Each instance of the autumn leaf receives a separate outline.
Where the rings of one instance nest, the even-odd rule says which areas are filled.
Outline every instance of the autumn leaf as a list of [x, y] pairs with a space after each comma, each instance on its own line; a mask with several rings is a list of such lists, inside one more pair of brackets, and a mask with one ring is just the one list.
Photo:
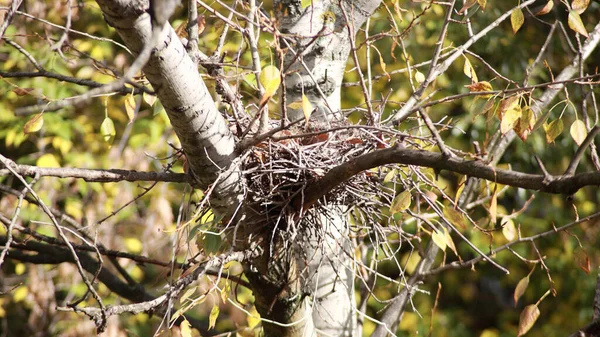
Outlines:
[[575, 10], [571, 10], [569, 13], [568, 18], [568, 26], [574, 31], [586, 37], [590, 37], [589, 36], [583, 23], [580, 16]]
[[494, 192], [492, 195], [490, 202], [489, 212], [490, 214], [490, 220], [492, 225], [495, 226], [497, 218], [497, 195], [495, 189]]
[[217, 318], [218, 318], [220, 311], [219, 306], [220, 305], [216, 304], [212, 307], [210, 314], [209, 315], [209, 326], [208, 328], [209, 330], [215, 327]]
[[180, 332], [182, 337], [191, 337], [192, 335], [191, 326], [189, 322], [184, 318], [180, 325]]
[[425, 81], [425, 77], [423, 73], [419, 71], [416, 71], [414, 75], [414, 77], [415, 81], [419, 83], [419, 84]]
[[127, 96], [125, 100], [125, 109], [130, 123], [132, 122], [135, 117], [136, 104], [135, 97], [131, 94]]
[[446, 237], [442, 230], [436, 230], [438, 229], [434, 230], [431, 236], [434, 243], [443, 251], [445, 251], [447, 244]]
[[[465, 85], [465, 87], [469, 89], [470, 92], [483, 92], [492, 91], [493, 89], [492, 85], [487, 81], [480, 81], [469, 85]], [[485, 98], [488, 98], [492, 96], [491, 94], [488, 94], [484, 95], [480, 95], [475, 97]]]
[[143, 94], [143, 99], [148, 105], [153, 106], [156, 101], [156, 96], [145, 92]]
[[113, 141], [116, 134], [114, 123], [111, 118], [107, 117], [103, 120], [103, 121], [100, 128], [101, 134], [103, 137], [104, 141], [110, 144], [112, 144]]
[[34, 88], [16, 88], [12, 90], [17, 96], [23, 96], [28, 94], [34, 90]]
[[461, 14], [479, 2], [476, 0], [467, 0], [464, 4], [462, 8], [459, 10], [458, 14]]
[[44, 113], [38, 113], [30, 118], [26, 123], [24, 126], [23, 131], [26, 134], [33, 133], [39, 131], [42, 127], [44, 123], [43, 114]]
[[411, 203], [411, 195], [410, 191], [404, 191], [395, 197], [390, 206], [390, 213], [393, 214], [403, 211], [409, 208]]
[[443, 213], [446, 219], [447, 220], [451, 223], [456, 226], [464, 229], [466, 227], [464, 222], [464, 218], [463, 214], [451, 207], [445, 207]]
[[471, 79], [473, 83], [479, 82], [478, 81], [478, 79], [474, 69], [472, 65], [467, 57], [465, 57], [465, 61], [463, 69], [464, 74]]
[[517, 236], [517, 231], [514, 222], [509, 218], [504, 217], [506, 218], [501, 219], [502, 227], [502, 232], [505, 238], [509, 241], [513, 241]]
[[517, 8], [512, 11], [511, 16], [511, 24], [513, 32], [513, 34], [516, 34], [519, 29], [520, 29], [524, 22], [524, 15], [521, 9]]
[[573, 0], [572, 4], [571, 5], [571, 9], [579, 14], [579, 15], [583, 13], [587, 8], [589, 6], [590, 0]]
[[521, 108], [519, 105], [513, 105], [512, 107], [504, 112], [501, 123], [501, 134], [505, 134], [509, 131], [515, 127], [515, 125], [519, 119], [522, 115]]
[[487, 4], [487, 0], [477, 0], [477, 2], [480, 6], [483, 9], [481, 10], [485, 10]]
[[516, 308], [519, 299], [525, 292], [529, 284], [529, 275], [528, 275], [524, 277], [518, 282], [518, 283], [515, 289], [513, 297], [515, 306]]
[[585, 249], [579, 248], [578, 248], [574, 251], [573, 255], [576, 262], [579, 267], [587, 274], [589, 274], [591, 269], [591, 265], [589, 257]]
[[518, 330], [518, 337], [523, 335], [527, 333], [531, 328], [534, 324], [540, 315], [539, 308], [534, 303], [533, 305], [529, 305], [525, 307], [521, 313], [519, 325]]
[[260, 101], [260, 106], [263, 106], [277, 91], [280, 85], [281, 81], [280, 72], [277, 67], [272, 65], [268, 65], [263, 68], [259, 77], [259, 80], [265, 91]]
[[561, 134], [564, 128], [563, 122], [561, 119], [557, 119], [548, 124], [544, 124], [544, 126], [543, 127], [546, 133], [546, 140], [548, 144], [553, 143], [556, 138]]
[[570, 128], [570, 134], [574, 140], [577, 144], [577, 145], [581, 145], [585, 139], [587, 135], [587, 130], [583, 121], [579, 120], [575, 120], [572, 124]]
[[536, 16], [544, 15], [550, 12], [552, 9], [554, 5], [554, 0], [549, 0], [544, 7], [539, 10], [536, 14]]
[[532, 110], [529, 106], [524, 106], [521, 111], [521, 116], [518, 122], [514, 125], [514, 130], [523, 142], [525, 142], [532, 130], [535, 125], [535, 117]]
[[306, 95], [302, 94], [302, 108], [305, 118], [305, 119], [308, 124], [308, 120], [309, 122], [311, 116], [314, 109], [311, 103]]

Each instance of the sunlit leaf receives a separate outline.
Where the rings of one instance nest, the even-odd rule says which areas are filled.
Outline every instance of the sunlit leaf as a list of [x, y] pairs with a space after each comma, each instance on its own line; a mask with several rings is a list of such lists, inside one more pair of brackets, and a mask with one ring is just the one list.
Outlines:
[[502, 219], [501, 218], [502, 228], [502, 232], [504, 236], [508, 241], [512, 241], [517, 238], [517, 232], [516, 227], [512, 219], [506, 217]]
[[577, 145], [581, 145], [585, 139], [587, 135], [587, 130], [584, 122], [580, 120], [575, 120], [572, 124], [570, 128], [570, 133], [572, 137], [577, 144]]
[[36, 162], [36, 166], [43, 167], [55, 168], [59, 168], [60, 166], [59, 162], [58, 161], [54, 155], [50, 153], [47, 153], [38, 158]]
[[445, 240], [447, 245], [454, 253], [454, 254], [458, 256], [458, 254], [457, 249], [449, 232], [447, 228], [445, 227], [442, 229], [444, 230]]
[[11, 90], [18, 96], [23, 96], [28, 94], [33, 91], [34, 91], [34, 88], [16, 88]]
[[513, 105], [512, 107], [505, 111], [501, 122], [501, 134], [505, 134], [509, 131], [515, 127], [515, 125], [521, 116], [522, 114], [521, 109], [519, 105]]
[[441, 230], [436, 230], [438, 229], [434, 230], [433, 231], [431, 236], [434, 243], [444, 252], [447, 246], [446, 237], [443, 231]]
[[580, 15], [581, 14], [586, 10], [589, 5], [590, 1], [591, 0], [573, 0], [571, 5], [571, 9]]
[[263, 96], [260, 101], [260, 105], [264, 105], [277, 91], [280, 85], [281, 81], [280, 72], [277, 66], [269, 65], [262, 68], [259, 80], [265, 91]]
[[477, 0], [477, 2], [480, 6], [483, 9], [481, 10], [485, 10], [487, 4], [487, 0]]
[[443, 213], [446, 219], [447, 220], [454, 225], [461, 228], [465, 228], [466, 227], [464, 221], [464, 215], [460, 212], [451, 207], [446, 206], [448, 207], [445, 207]]
[[180, 329], [181, 337], [191, 337], [192, 335], [191, 326], [189, 322], [185, 319], [184, 318], [180, 325]]
[[419, 71], [416, 71], [414, 75], [414, 77], [415, 81], [419, 83], [419, 84], [425, 81], [425, 77], [423, 73]]
[[26, 123], [24, 126], [23, 131], [26, 134], [33, 133], [39, 131], [42, 127], [44, 123], [43, 114], [44, 113], [38, 113], [30, 118]]
[[309, 121], [311, 116], [314, 109], [310, 101], [306, 95], [302, 94], [302, 108], [305, 118], [306, 122], [308, 122]]
[[211, 329], [215, 327], [216, 321], [218, 317], [220, 312], [219, 306], [220, 305], [216, 304], [212, 307], [210, 314], [209, 315], [209, 325], [208, 329]]
[[495, 190], [491, 197], [489, 210], [490, 216], [490, 220], [493, 227], [496, 223], [497, 217], [497, 195]]
[[179, 301], [180, 303], [184, 303], [186, 299], [188, 299], [197, 289], [197, 287], [196, 286], [191, 288], [186, 290], [186, 291], [181, 297]]
[[568, 26], [574, 31], [586, 37], [586, 38], [589, 36], [583, 23], [580, 16], [575, 10], [571, 10], [569, 13], [568, 18]]
[[390, 213], [393, 214], [403, 211], [409, 208], [411, 203], [411, 195], [410, 191], [403, 191], [395, 197], [391, 204], [390, 209]]
[[108, 117], [106, 117], [103, 121], [100, 128], [101, 134], [103, 137], [105, 142], [112, 144], [113, 141], [116, 134], [114, 123], [112, 119]]
[[[492, 85], [487, 81], [480, 81], [469, 85], [465, 85], [465, 87], [469, 89], [470, 92], [483, 92], [492, 91], [493, 89]], [[491, 94], [486, 94], [488, 95], [481, 95], [475, 97], [484, 98], [488, 98], [492, 96]]]
[[554, 5], [554, 0], [549, 0], [544, 7], [539, 10], [536, 14], [537, 16], [544, 15], [550, 12], [552, 9]]
[[313, 1], [314, 0], [302, 0], [301, 3], [301, 5], [302, 9], [306, 9], [308, 7], [312, 5]]
[[525, 307], [521, 313], [517, 336], [521, 336], [525, 334], [529, 331], [536, 321], [540, 315], [540, 312], [536, 304], [532, 304], [534, 305], [529, 305]]
[[125, 108], [127, 116], [128, 116], [129, 122], [132, 122], [135, 117], [136, 104], [135, 97], [131, 94], [127, 96], [125, 100]]
[[156, 96], [151, 94], [145, 93], [144, 91], [143, 95], [143, 99], [148, 105], [153, 106], [156, 101]]
[[533, 112], [529, 106], [524, 106], [521, 111], [521, 116], [518, 122], [514, 125], [514, 130], [523, 142], [525, 142], [532, 130], [535, 125], [535, 116]]
[[544, 129], [546, 133], [546, 140], [548, 144], [553, 143], [556, 138], [561, 134], [564, 128], [563, 122], [561, 119], [557, 119], [548, 124], [544, 124]]
[[221, 299], [224, 304], [226, 303], [230, 293], [231, 289], [230, 283], [226, 281], [225, 284], [221, 290], [220, 295]]
[[516, 308], [519, 299], [525, 292], [529, 284], [529, 275], [528, 275], [524, 277], [518, 282], [518, 283], [515, 289], [513, 297], [515, 306]]
[[28, 288], [25, 286], [21, 286], [12, 292], [12, 301], [16, 303], [23, 301], [27, 296], [29, 292], [28, 293]]
[[124, 239], [125, 246], [129, 252], [134, 253], [139, 253], [142, 251], [143, 247], [142, 242], [137, 238], [132, 237]]
[[517, 34], [515, 33], [520, 29], [524, 22], [524, 15], [521, 9], [517, 8], [512, 11], [511, 16], [511, 24], [513, 32], [513, 34]]
[[471, 79], [474, 83], [478, 82], [478, 79], [474, 69], [472, 65], [467, 57], [465, 57], [465, 61], [463, 69], [464, 74]]

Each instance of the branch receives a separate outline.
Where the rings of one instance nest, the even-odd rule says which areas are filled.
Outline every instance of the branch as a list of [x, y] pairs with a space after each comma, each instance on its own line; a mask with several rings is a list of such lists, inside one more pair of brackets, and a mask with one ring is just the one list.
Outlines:
[[330, 170], [320, 179], [309, 185], [302, 194], [295, 198], [293, 204], [298, 210], [301, 206], [305, 209], [314, 203], [320, 198], [337, 186], [362, 171], [388, 164], [397, 164], [412, 165], [432, 168], [436, 170], [445, 170], [487, 180], [505, 185], [549, 193], [571, 195], [584, 186], [600, 185], [600, 172], [582, 173], [570, 176], [545, 176], [495, 168], [480, 160], [468, 160], [456, 157], [448, 158], [442, 154], [428, 151], [408, 149], [397, 145], [393, 147], [373, 152], [356, 157]]
[[[30, 177], [38, 175], [42, 177], [46, 176], [64, 178], [78, 178], [83, 179], [88, 182], [114, 182], [125, 181], [132, 182], [141, 181], [189, 183], [191, 182], [190, 176], [182, 173], [162, 172], [140, 172], [131, 170], [113, 169], [106, 170], [94, 169], [66, 168], [48, 168], [26, 165], [20, 165], [7, 158], [7, 163], [13, 171], [21, 175]], [[11, 171], [8, 168], [0, 169], [0, 176], [10, 175]]]

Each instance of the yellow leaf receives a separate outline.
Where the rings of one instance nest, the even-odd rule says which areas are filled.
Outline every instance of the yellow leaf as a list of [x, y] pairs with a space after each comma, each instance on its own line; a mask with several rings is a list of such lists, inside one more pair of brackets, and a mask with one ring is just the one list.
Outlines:
[[521, 111], [521, 116], [516, 124], [515, 123], [514, 129], [516, 133], [521, 139], [524, 143], [528, 136], [532, 131], [535, 124], [535, 117], [532, 110], [529, 106], [524, 106]]
[[135, 238], [125, 238], [124, 240], [125, 246], [127, 250], [133, 253], [139, 253], [142, 251], [143, 247], [142, 243], [139, 239]]
[[261, 105], [265, 104], [277, 91], [281, 82], [280, 72], [278, 68], [272, 65], [268, 65], [263, 68], [259, 77], [260, 84], [262, 85], [265, 91], [264, 95], [261, 99], [260, 104]]
[[477, 0], [477, 2], [480, 6], [483, 9], [481, 10], [485, 10], [487, 4], [487, 0]]
[[465, 61], [463, 69], [464, 74], [471, 79], [473, 83], [479, 82], [478, 81], [478, 79], [474, 69], [472, 66], [472, 65], [467, 57], [465, 57]]
[[28, 288], [25, 286], [21, 286], [14, 290], [12, 297], [13, 302], [17, 303], [22, 301], [27, 297], [28, 293]]
[[288, 105], [289, 108], [294, 109], [301, 109], [303, 104], [302, 100], [297, 100], [299, 101], [295, 101], [289, 104]]
[[192, 335], [191, 326], [189, 322], [185, 319], [181, 322], [180, 327], [180, 332], [182, 337], [191, 337]]
[[134, 96], [132, 94], [128, 95], [125, 100], [125, 108], [127, 116], [128, 116], [129, 122], [132, 122], [135, 117], [136, 103]]
[[60, 166], [59, 162], [53, 154], [48, 153], [43, 155], [36, 161], [36, 165], [40, 167], [59, 168]]
[[425, 78], [424, 74], [419, 71], [416, 71], [414, 75], [414, 78], [419, 84], [425, 81]]
[[574, 121], [570, 128], [570, 133], [572, 137], [578, 145], [581, 145], [585, 139], [587, 135], [587, 130], [583, 121], [579, 120], [575, 120], [577, 121]]
[[577, 14], [582, 14], [587, 8], [590, 2], [590, 0], [573, 0], [571, 7], [573, 11], [577, 12]]
[[21, 263], [17, 263], [15, 266], [15, 274], [17, 275], [21, 275], [25, 273], [26, 269], [26, 268], [25, 264]]
[[302, 97], [302, 106], [303, 112], [307, 123], [309, 120], [314, 108], [313, 107], [307, 96], [303, 94]]
[[575, 10], [571, 10], [569, 13], [568, 18], [568, 26], [574, 31], [586, 37], [590, 37], [589, 36], [583, 23], [580, 16]]
[[443, 213], [446, 219], [447, 220], [454, 225], [461, 228], [465, 228], [464, 219], [464, 218], [463, 214], [451, 207], [446, 206], [448, 207], [445, 207]]
[[515, 289], [513, 297], [515, 306], [516, 308], [519, 298], [523, 295], [527, 288], [529, 283], [529, 275], [520, 280], [517, 285]]
[[313, 1], [311, 0], [302, 0], [301, 3], [301, 5], [302, 9], [306, 9], [307, 7], [311, 6]]
[[103, 121], [100, 128], [101, 133], [106, 143], [112, 144], [113, 141], [116, 134], [114, 123], [109, 117], [106, 117]]
[[261, 321], [260, 316], [254, 306], [253, 305], [249, 311], [250, 315], [249, 314], [246, 318], [248, 326], [251, 329], [257, 326]]
[[434, 230], [431, 236], [434, 243], [444, 252], [447, 246], [446, 238], [445, 234], [441, 231], [436, 229], [437, 230]]
[[450, 234], [447, 228], [445, 226], [444, 228], [443, 227], [444, 231], [445, 238], [447, 245], [454, 253], [454, 254], [458, 256], [458, 253], [456, 247]]
[[517, 237], [517, 233], [515, 225], [511, 218], [503, 218], [501, 221], [503, 228], [502, 227], [502, 232], [504, 236], [508, 241], [512, 241]]
[[455, 202], [458, 202], [459, 198], [463, 191], [466, 183], [466, 177], [468, 177], [464, 175], [459, 179], [458, 186], [458, 187], [455, 198]]
[[211, 310], [209, 317], [209, 326], [208, 328], [209, 330], [215, 327], [216, 321], [218, 317], [220, 312], [219, 305], [217, 304], [215, 304]]
[[221, 290], [220, 296], [224, 304], [226, 303], [230, 293], [231, 289], [230, 283], [226, 281], [224, 286]]
[[548, 144], [553, 143], [556, 138], [561, 134], [564, 128], [563, 123], [564, 122], [560, 119], [552, 121], [550, 124], [544, 124], [544, 129], [546, 133], [546, 138]]
[[501, 130], [502, 134], [506, 134], [509, 131], [514, 127], [516, 122], [518, 121], [522, 114], [520, 106], [516, 105], [514, 105], [514, 106], [507, 110], [505, 112], [502, 119], [501, 124]]
[[511, 24], [513, 32], [513, 34], [517, 34], [515, 33], [520, 29], [524, 22], [524, 15], [521, 9], [517, 8], [512, 11], [511, 16]]
[[533, 304], [534, 305], [529, 305], [525, 307], [521, 313], [520, 320], [518, 330], [518, 337], [523, 335], [529, 331], [539, 317], [540, 313], [539, 309], [538, 309], [537, 305]]
[[395, 197], [390, 206], [390, 213], [393, 214], [403, 211], [409, 208], [411, 203], [411, 195], [410, 191], [403, 191]]
[[186, 290], [186, 291], [181, 297], [179, 301], [181, 303], [185, 302], [185, 300], [189, 298], [197, 289], [197, 287], [196, 286]]
[[536, 14], [537, 16], [544, 15], [550, 12], [552, 9], [554, 5], [554, 0], [549, 0], [543, 8], [539, 10]]
[[30, 118], [26, 123], [24, 126], [23, 131], [26, 134], [33, 133], [39, 131], [42, 127], [44, 123], [43, 114], [44, 113], [38, 113]]
[[491, 197], [489, 210], [491, 222], [492, 226], [495, 226], [497, 217], [497, 195], [495, 190]]
[[[465, 85], [465, 87], [469, 89], [470, 92], [481, 92], [492, 91], [493, 89], [492, 85], [487, 81], [481, 81], [469, 85]], [[476, 96], [477, 97], [484, 98], [488, 98], [492, 96], [491, 94], [486, 94], [488, 95], [484, 95]]]
[[144, 92], [143, 95], [143, 99], [148, 105], [153, 106], [156, 101], [156, 96], [154, 95], [149, 94]]

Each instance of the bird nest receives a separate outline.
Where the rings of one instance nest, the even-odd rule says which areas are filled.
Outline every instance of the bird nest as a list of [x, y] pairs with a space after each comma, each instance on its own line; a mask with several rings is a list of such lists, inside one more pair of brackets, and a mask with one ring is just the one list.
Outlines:
[[396, 141], [394, 132], [386, 133], [365, 127], [345, 124], [341, 125], [330, 125], [321, 128], [317, 126], [294, 132], [287, 130], [279, 132], [273, 137], [251, 148], [244, 165], [247, 189], [252, 210], [261, 223], [284, 230], [289, 229], [289, 223], [300, 223], [303, 218], [310, 217], [314, 220], [314, 215], [318, 213], [326, 214], [331, 205], [349, 206], [370, 213], [390, 202], [393, 197], [393, 191], [384, 192], [381, 187], [383, 175], [380, 170], [363, 171], [329, 191], [308, 210], [298, 208], [293, 201], [300, 199], [305, 188], [312, 184], [318, 184], [320, 179], [331, 169], [351, 159], [379, 148], [384, 148]]

